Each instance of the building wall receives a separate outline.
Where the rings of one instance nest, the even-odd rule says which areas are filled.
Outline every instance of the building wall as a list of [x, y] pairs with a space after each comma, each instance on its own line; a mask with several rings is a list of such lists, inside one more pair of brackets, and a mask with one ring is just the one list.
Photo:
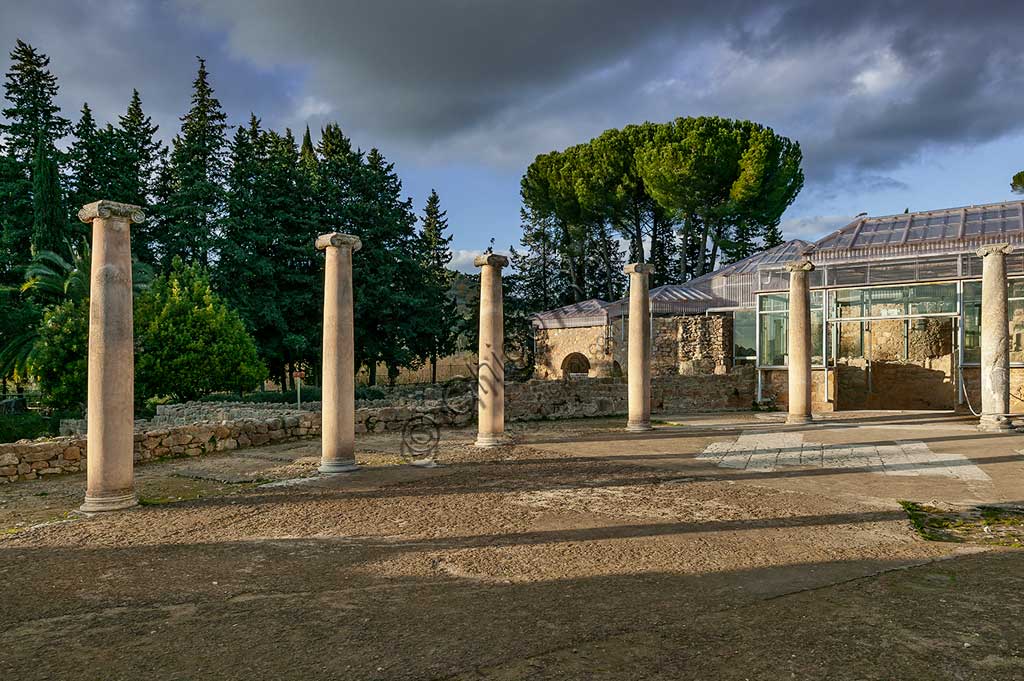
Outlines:
[[[728, 373], [732, 357], [732, 316], [714, 315], [693, 315], [695, 316], [654, 317], [652, 328], [652, 376], [715, 374]], [[548, 380], [566, 378], [563, 373], [564, 362], [569, 355], [580, 352], [590, 364], [589, 377], [595, 377], [623, 375], [628, 365], [628, 335], [616, 320], [611, 326], [596, 326], [566, 329], [537, 329], [536, 334], [535, 377]]]
[[[1024, 414], [1024, 367], [1010, 367], [1010, 412], [1014, 414]], [[963, 377], [967, 395], [975, 412], [981, 412], [980, 377], [980, 367], [963, 367]], [[966, 401], [963, 405], [957, 404], [957, 411], [964, 413], [971, 413]]]

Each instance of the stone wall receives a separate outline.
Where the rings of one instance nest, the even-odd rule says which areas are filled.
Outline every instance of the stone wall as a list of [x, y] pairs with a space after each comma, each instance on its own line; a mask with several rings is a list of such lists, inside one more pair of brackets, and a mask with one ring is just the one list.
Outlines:
[[[136, 462], [228, 451], [320, 436], [321, 428], [320, 404], [313, 402], [303, 405], [312, 411], [288, 409], [279, 404], [195, 402], [161, 407], [158, 417], [162, 423], [140, 422], [135, 435], [134, 456]], [[621, 415], [627, 412], [627, 384], [624, 379], [595, 378], [566, 381], [535, 380], [506, 384], [506, 418], [511, 422]], [[652, 382], [652, 410], [665, 413], [749, 409], [754, 399], [755, 373], [751, 367], [739, 367], [730, 372], [713, 375], [680, 375], [656, 377]], [[427, 419], [442, 427], [468, 427], [476, 418], [476, 406], [472, 393], [445, 395], [446, 387], [438, 386], [423, 390], [419, 396], [397, 394], [389, 405], [379, 401], [356, 409], [356, 434], [398, 431]], [[88, 446], [85, 436], [68, 436], [0, 444], [0, 482], [36, 479], [50, 475], [83, 471]], [[186, 420], [195, 421], [184, 425], [177, 422]]]
[[[732, 317], [724, 315], [653, 317], [651, 371], [653, 376], [685, 375], [725, 373], [732, 364]], [[590, 377], [621, 376], [628, 365], [628, 335], [618, 319], [608, 326], [595, 326], [565, 329], [537, 329], [536, 334], [535, 376], [540, 379], [552, 380], [566, 378], [564, 367], [567, 357], [578, 353], [587, 359]]]

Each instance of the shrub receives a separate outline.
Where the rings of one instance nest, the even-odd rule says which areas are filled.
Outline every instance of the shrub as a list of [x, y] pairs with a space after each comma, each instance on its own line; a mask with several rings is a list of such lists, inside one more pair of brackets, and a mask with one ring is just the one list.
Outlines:
[[169, 274], [155, 278], [151, 287], [138, 298], [135, 307], [136, 383], [137, 399], [168, 395], [179, 401], [192, 400], [212, 392], [249, 390], [255, 387], [268, 373], [258, 357], [256, 346], [240, 318], [211, 288], [208, 277], [197, 267], [183, 265], [176, 259]]
[[49, 406], [61, 409], [81, 409], [87, 398], [88, 339], [89, 325], [89, 299], [76, 300], [69, 300], [46, 309], [39, 330], [39, 335], [31, 356], [31, 369], [43, 394], [43, 402]]

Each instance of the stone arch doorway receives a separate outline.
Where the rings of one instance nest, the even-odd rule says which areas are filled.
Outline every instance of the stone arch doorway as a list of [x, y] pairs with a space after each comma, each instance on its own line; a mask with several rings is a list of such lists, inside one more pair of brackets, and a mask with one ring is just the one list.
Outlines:
[[562, 377], [566, 379], [585, 377], [589, 375], [590, 367], [590, 363], [586, 356], [578, 352], [574, 352], [566, 356], [561, 364]]

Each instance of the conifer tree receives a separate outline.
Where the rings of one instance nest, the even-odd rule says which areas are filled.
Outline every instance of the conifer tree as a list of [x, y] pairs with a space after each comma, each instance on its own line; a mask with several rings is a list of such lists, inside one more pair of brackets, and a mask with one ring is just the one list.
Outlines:
[[0, 284], [15, 285], [20, 283], [22, 270], [31, 260], [30, 246], [35, 219], [32, 196], [32, 176], [33, 156], [38, 143], [43, 140], [45, 148], [52, 149], [54, 142], [64, 137], [70, 129], [70, 122], [59, 115], [60, 109], [54, 102], [58, 89], [56, 76], [49, 71], [49, 58], [19, 39], [10, 55], [11, 65], [5, 77], [4, 92], [8, 105], [0, 111], [5, 122], [0, 122], [0, 137], [3, 147], [0, 157]]
[[192, 107], [183, 117], [180, 133], [174, 138], [166, 172], [164, 189], [167, 193], [157, 211], [158, 228], [155, 232], [160, 261], [166, 266], [177, 255], [186, 263], [197, 263], [205, 267], [209, 265], [211, 254], [225, 216], [225, 182], [227, 170], [226, 116], [210, 85], [204, 58], [199, 58], [199, 69], [193, 84]]
[[521, 251], [511, 248], [511, 262], [517, 275], [517, 282], [520, 287], [518, 294], [523, 300], [526, 307], [531, 313], [552, 309], [561, 305], [565, 299], [565, 284], [558, 267], [557, 234], [552, 219], [539, 219], [524, 209], [520, 209], [523, 234], [520, 240]]
[[424, 297], [434, 303], [423, 307], [419, 314], [423, 329], [423, 346], [427, 348], [431, 369], [431, 383], [437, 383], [437, 359], [453, 352], [459, 328], [457, 307], [453, 292], [454, 273], [447, 268], [452, 258], [451, 246], [452, 236], [446, 233], [448, 228], [447, 212], [441, 209], [440, 198], [433, 188], [424, 208], [420, 237], [425, 283]]
[[253, 334], [262, 357], [274, 375], [285, 385], [291, 369], [301, 365], [318, 365], [322, 286], [317, 284], [317, 265], [312, 247], [318, 226], [311, 218], [308, 208], [310, 196], [306, 186], [295, 141], [290, 130], [282, 134], [262, 129], [257, 118], [252, 115], [249, 125], [238, 129], [231, 144], [231, 170], [228, 177], [228, 217], [225, 221], [216, 270], [218, 288], [240, 314]]
[[32, 174], [33, 220], [31, 242], [32, 252], [52, 251], [64, 255], [67, 251], [69, 221], [65, 211], [57, 165], [54, 159], [55, 151], [49, 147], [45, 139], [41, 137], [34, 154], [35, 159]]
[[133, 90], [133, 94], [125, 114], [120, 116], [116, 130], [117, 140], [116, 150], [117, 154], [116, 162], [120, 171], [121, 184], [118, 188], [118, 200], [135, 205], [146, 207], [150, 204], [150, 196], [158, 164], [164, 149], [163, 145], [156, 136], [159, 129], [144, 112], [138, 90]]
[[31, 166], [33, 154], [41, 138], [46, 148], [50, 148], [70, 132], [71, 122], [59, 115], [61, 109], [53, 102], [59, 90], [56, 76], [49, 71], [50, 58], [19, 39], [10, 55], [12, 63], [4, 84], [5, 96], [10, 105], [1, 111], [7, 122], [0, 125], [0, 132], [6, 139], [7, 152], [27, 168]]
[[68, 208], [72, 216], [85, 204], [98, 200], [116, 198], [107, 195], [109, 175], [105, 166], [109, 164], [110, 147], [103, 142], [109, 142], [109, 136], [101, 136], [89, 105], [86, 103], [82, 106], [80, 118], [72, 132], [74, 138], [67, 154], [69, 178]]

